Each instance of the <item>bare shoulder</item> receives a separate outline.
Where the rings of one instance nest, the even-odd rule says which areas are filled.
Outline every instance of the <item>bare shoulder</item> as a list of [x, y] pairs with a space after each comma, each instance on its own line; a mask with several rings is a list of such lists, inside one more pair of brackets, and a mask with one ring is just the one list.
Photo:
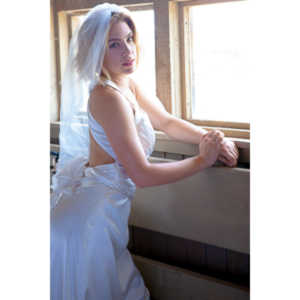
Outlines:
[[116, 109], [117, 106], [122, 105], [123, 101], [122, 100], [122, 96], [117, 91], [112, 88], [108, 86], [103, 86], [99, 85], [94, 88], [90, 95], [89, 105], [90, 103], [90, 109], [92, 113], [98, 114], [98, 112], [103, 112], [107, 113], [112, 110]]
[[123, 99], [119, 92], [109, 86], [103, 86], [99, 85], [94, 88], [90, 95], [89, 107], [92, 114], [97, 121], [101, 122], [101, 120], [107, 120], [107, 118], [112, 118], [112, 114], [117, 119], [118, 114], [122, 114], [131, 110], [127, 106], [127, 103]]
[[90, 101], [89, 99], [90, 104], [90, 108], [93, 112], [97, 107], [101, 106], [102, 107], [108, 104], [113, 99], [118, 99], [119, 96], [118, 93], [111, 88], [107, 86], [97, 85], [93, 90], [90, 95]]

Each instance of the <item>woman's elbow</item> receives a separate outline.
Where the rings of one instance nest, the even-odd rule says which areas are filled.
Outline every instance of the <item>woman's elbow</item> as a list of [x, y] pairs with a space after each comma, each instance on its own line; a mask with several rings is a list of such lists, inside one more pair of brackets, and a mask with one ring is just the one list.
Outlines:
[[143, 168], [133, 171], [130, 177], [131, 179], [138, 188], [143, 188], [147, 187], [152, 186], [154, 185], [151, 179], [151, 175], [149, 175], [148, 166], [149, 168], [148, 163], [145, 167], [144, 165]]
[[135, 185], [139, 188], [143, 188], [148, 187], [152, 185], [150, 181], [146, 178], [145, 177], [140, 175], [139, 177], [138, 175], [136, 176], [131, 178]]
[[134, 182], [137, 188], [144, 188], [148, 186], [145, 182]]

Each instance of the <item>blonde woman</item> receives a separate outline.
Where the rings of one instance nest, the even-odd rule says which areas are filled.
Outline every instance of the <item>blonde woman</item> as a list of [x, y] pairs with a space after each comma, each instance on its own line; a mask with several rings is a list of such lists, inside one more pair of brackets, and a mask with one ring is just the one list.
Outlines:
[[[106, 3], [97, 6], [89, 12], [73, 36], [70, 46], [69, 58], [63, 82], [60, 139], [60, 156], [57, 172], [53, 179], [53, 185], [51, 217], [51, 299], [89, 300], [143, 300], [150, 299], [149, 292], [127, 249], [128, 237], [128, 220], [131, 202], [136, 188], [166, 184], [185, 178], [212, 166], [218, 158], [229, 166], [235, 166], [238, 154], [235, 144], [224, 138], [222, 133], [217, 131], [208, 132], [167, 113], [158, 99], [148, 95], [128, 76], [135, 71], [139, 60], [139, 51], [136, 27], [128, 10], [116, 5]], [[155, 136], [153, 128], [163, 131], [170, 136], [189, 143], [199, 144], [199, 155], [184, 160], [167, 163], [150, 163], [148, 159], [155, 145]]]

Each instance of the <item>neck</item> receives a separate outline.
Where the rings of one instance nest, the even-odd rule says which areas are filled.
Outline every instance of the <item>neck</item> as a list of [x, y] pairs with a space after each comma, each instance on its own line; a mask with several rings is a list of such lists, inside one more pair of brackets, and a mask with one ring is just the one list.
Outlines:
[[120, 75], [122, 76], [118, 76], [114, 75], [116, 76], [111, 76], [111, 80], [115, 83], [121, 88], [128, 88], [129, 86], [129, 80], [130, 80], [128, 76]]

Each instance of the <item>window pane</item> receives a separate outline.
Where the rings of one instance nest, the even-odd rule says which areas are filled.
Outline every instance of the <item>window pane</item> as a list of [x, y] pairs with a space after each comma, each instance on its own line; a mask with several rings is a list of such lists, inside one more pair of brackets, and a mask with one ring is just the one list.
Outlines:
[[76, 16], [72, 16], [71, 19], [71, 26], [72, 34], [74, 33], [76, 29], [79, 25], [80, 21], [84, 18], [85, 15], [74, 15]]
[[155, 58], [155, 49], [154, 26], [154, 10], [138, 10], [131, 12], [135, 22], [137, 29], [141, 48], [139, 65], [136, 71], [131, 76], [146, 88], [154, 92], [155, 94], [156, 86]]
[[193, 46], [192, 57], [193, 74], [192, 75], [193, 88], [192, 93], [192, 119], [244, 122], [250, 122], [249, 107], [250, 103], [249, 88], [249, 66], [247, 42], [248, 37], [247, 32], [247, 27], [250, 23], [247, 13], [247, 1], [233, 2], [194, 6], [190, 8], [192, 32], [192, 42]]

